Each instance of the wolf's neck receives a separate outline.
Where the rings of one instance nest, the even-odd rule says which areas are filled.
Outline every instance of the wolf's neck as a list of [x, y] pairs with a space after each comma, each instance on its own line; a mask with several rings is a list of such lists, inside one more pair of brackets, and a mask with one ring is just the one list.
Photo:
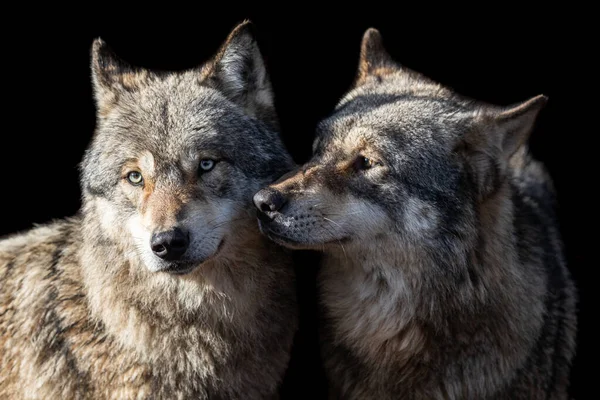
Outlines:
[[[342, 335], [362, 340], [368, 336], [385, 340], [396, 335], [416, 320], [442, 326], [479, 306], [485, 306], [490, 302], [500, 302], [512, 295], [504, 283], [521, 274], [517, 264], [513, 231], [513, 213], [510, 198], [507, 191], [490, 200], [479, 210], [479, 230], [469, 238], [446, 238], [445, 243], [420, 243], [409, 245], [391, 236], [377, 242], [352, 245], [332, 249], [326, 253], [320, 279], [323, 300], [327, 313], [337, 321]], [[516, 287], [520, 294], [524, 291]]]
[[285, 268], [285, 265], [278, 265], [277, 253], [267, 251], [270, 245], [258, 235], [246, 236], [245, 243], [230, 244], [230, 248], [236, 249], [203, 264], [186, 276], [174, 276], [163, 273], [152, 273], [142, 266], [135, 252], [127, 252], [95, 240], [84, 243], [81, 256], [84, 279], [92, 314], [103, 323], [106, 329], [126, 347], [136, 349], [150, 358], [160, 355], [162, 350], [172, 348], [174, 338], [181, 342], [181, 347], [198, 342], [199, 337], [209, 338], [236, 334], [253, 326], [256, 312], [272, 299], [256, 293], [265, 293], [278, 273], [277, 268]]

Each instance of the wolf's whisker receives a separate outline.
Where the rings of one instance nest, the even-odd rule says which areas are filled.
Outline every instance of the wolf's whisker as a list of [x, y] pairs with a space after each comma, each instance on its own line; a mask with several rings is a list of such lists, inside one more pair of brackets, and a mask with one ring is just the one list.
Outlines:
[[[338, 243], [338, 244], [342, 249], [345, 259], [346, 261], [347, 259], [347, 254], [343, 245], [339, 239], [335, 239]], [[324, 225], [323, 228], [327, 230], [327, 231], [331, 236], [335, 238], [335, 236], [333, 232], [326, 227]], [[323, 250], [324, 248], [324, 243], [323, 245]], [[333, 222], [332, 220], [331, 222]]]
[[338, 223], [326, 217], [323, 217], [324, 220], [331, 222], [331, 223], [336, 225], [340, 228], [343, 229], [341, 225]]

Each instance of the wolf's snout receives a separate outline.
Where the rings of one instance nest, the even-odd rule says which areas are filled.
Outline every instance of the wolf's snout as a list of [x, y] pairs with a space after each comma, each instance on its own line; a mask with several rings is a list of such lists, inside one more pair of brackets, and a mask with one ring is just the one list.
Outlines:
[[170, 230], [156, 233], [152, 235], [150, 243], [153, 253], [157, 256], [168, 261], [174, 261], [179, 259], [186, 251], [189, 245], [189, 235], [178, 228]]
[[263, 213], [267, 213], [271, 212], [278, 211], [286, 204], [286, 200], [282, 193], [272, 188], [265, 188], [258, 191], [255, 195], [253, 199], [254, 203], [258, 210]]

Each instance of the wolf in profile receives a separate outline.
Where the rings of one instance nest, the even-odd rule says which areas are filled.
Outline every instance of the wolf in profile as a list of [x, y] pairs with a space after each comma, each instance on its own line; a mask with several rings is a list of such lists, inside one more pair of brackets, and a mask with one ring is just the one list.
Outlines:
[[111, 398], [120, 399], [209, 399], [275, 399], [288, 362], [297, 316], [293, 273], [288, 252], [263, 237], [257, 229], [252, 195], [294, 166], [279, 139], [272, 92], [265, 67], [248, 22], [237, 26], [214, 58], [201, 67], [182, 72], [158, 72], [132, 67], [116, 57], [102, 40], [95, 40], [92, 51], [92, 71], [97, 109], [97, 130], [81, 166], [83, 205], [78, 216], [48, 224], [0, 241], [0, 399], [38, 398], [55, 399]]
[[324, 250], [324, 258], [319, 276], [320, 300], [322, 307], [322, 351], [333, 399], [566, 399], [570, 365], [575, 349], [576, 318], [575, 314], [576, 292], [565, 264], [556, 220], [552, 182], [541, 164], [529, 157], [525, 142], [546, 99], [543, 95], [512, 107], [501, 107], [470, 100], [393, 61], [382, 45], [378, 31], [370, 29], [363, 38], [358, 75], [353, 89], [343, 97], [333, 114], [319, 124], [311, 161], [255, 194], [262, 231], [274, 241], [287, 247]]

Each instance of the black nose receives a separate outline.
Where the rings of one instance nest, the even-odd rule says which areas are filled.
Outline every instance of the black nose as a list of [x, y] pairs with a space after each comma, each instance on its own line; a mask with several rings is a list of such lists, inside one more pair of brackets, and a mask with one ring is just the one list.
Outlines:
[[178, 228], [172, 230], [155, 233], [152, 235], [150, 243], [152, 250], [156, 256], [168, 261], [173, 261], [179, 259], [186, 251], [189, 245], [188, 235]]
[[261, 190], [255, 194], [253, 200], [255, 205], [261, 212], [266, 213], [280, 210], [284, 205], [286, 201], [285, 197], [278, 191], [274, 189], [268, 187]]

